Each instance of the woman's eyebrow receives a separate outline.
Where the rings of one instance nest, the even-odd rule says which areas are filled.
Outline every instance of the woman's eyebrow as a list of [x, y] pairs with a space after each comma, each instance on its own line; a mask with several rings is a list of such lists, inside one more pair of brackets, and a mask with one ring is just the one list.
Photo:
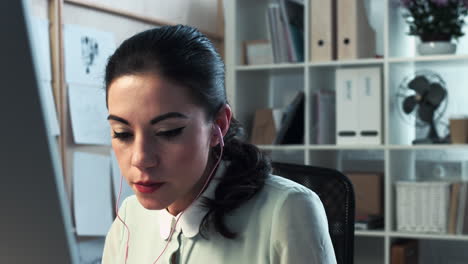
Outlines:
[[107, 120], [113, 120], [123, 123], [127, 125], [130, 125], [130, 123], [126, 120], [120, 117], [110, 114], [107, 118]]
[[[185, 119], [189, 118], [185, 115], [181, 113], [177, 112], [170, 112], [156, 117], [151, 120], [149, 124], [153, 125], [164, 120], [171, 118], [181, 118]], [[107, 118], [107, 120], [114, 120], [123, 123], [127, 125], [130, 125], [130, 122], [120, 117], [110, 114]]]
[[177, 112], [170, 112], [156, 117], [151, 120], [150, 123], [152, 125], [153, 125], [159, 122], [169, 118], [181, 118], [185, 119], [189, 118], [185, 115], [181, 113]]

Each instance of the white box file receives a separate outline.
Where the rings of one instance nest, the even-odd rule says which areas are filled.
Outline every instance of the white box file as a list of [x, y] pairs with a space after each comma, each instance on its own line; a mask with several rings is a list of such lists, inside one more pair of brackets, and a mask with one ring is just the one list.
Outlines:
[[336, 72], [336, 82], [335, 80], [336, 88], [336, 141], [337, 145], [352, 144], [358, 144], [358, 105], [357, 98], [358, 94], [357, 81], [357, 77], [354, 70], [348, 69], [338, 69]]
[[337, 69], [335, 77], [336, 91], [336, 141], [338, 145], [356, 144], [377, 145], [382, 143], [382, 105], [380, 67], [372, 67], [370, 68]]

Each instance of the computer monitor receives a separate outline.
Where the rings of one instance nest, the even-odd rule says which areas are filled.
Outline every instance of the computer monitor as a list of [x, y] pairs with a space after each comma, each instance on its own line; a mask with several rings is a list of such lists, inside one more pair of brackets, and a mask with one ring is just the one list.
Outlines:
[[77, 245], [73, 234], [71, 212], [65, 189], [60, 160], [56, 141], [50, 135], [39, 87], [34, 50], [31, 44], [32, 32], [26, 0], [20, 1], [0, 1], [0, 124], [0, 243], [0, 263], [28, 264], [33, 263], [78, 263]]

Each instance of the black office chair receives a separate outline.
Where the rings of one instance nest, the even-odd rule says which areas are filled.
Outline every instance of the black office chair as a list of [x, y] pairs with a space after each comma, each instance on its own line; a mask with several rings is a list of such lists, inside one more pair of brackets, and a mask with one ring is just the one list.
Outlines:
[[326, 168], [293, 164], [272, 162], [273, 174], [287, 178], [305, 186], [317, 193], [321, 200], [324, 206], [328, 220], [329, 227], [329, 231], [334, 248], [337, 261], [338, 264], [353, 264], [354, 236], [355, 208], [355, 198], [352, 184], [347, 177], [340, 172], [336, 170]]

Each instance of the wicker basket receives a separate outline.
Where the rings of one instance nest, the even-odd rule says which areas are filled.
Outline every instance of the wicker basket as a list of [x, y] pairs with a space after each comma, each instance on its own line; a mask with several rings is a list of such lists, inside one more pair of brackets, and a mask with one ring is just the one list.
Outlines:
[[400, 181], [396, 183], [396, 200], [397, 222], [397, 231], [419, 232], [430, 233], [447, 233], [448, 217], [450, 190], [451, 182], [416, 182]]

